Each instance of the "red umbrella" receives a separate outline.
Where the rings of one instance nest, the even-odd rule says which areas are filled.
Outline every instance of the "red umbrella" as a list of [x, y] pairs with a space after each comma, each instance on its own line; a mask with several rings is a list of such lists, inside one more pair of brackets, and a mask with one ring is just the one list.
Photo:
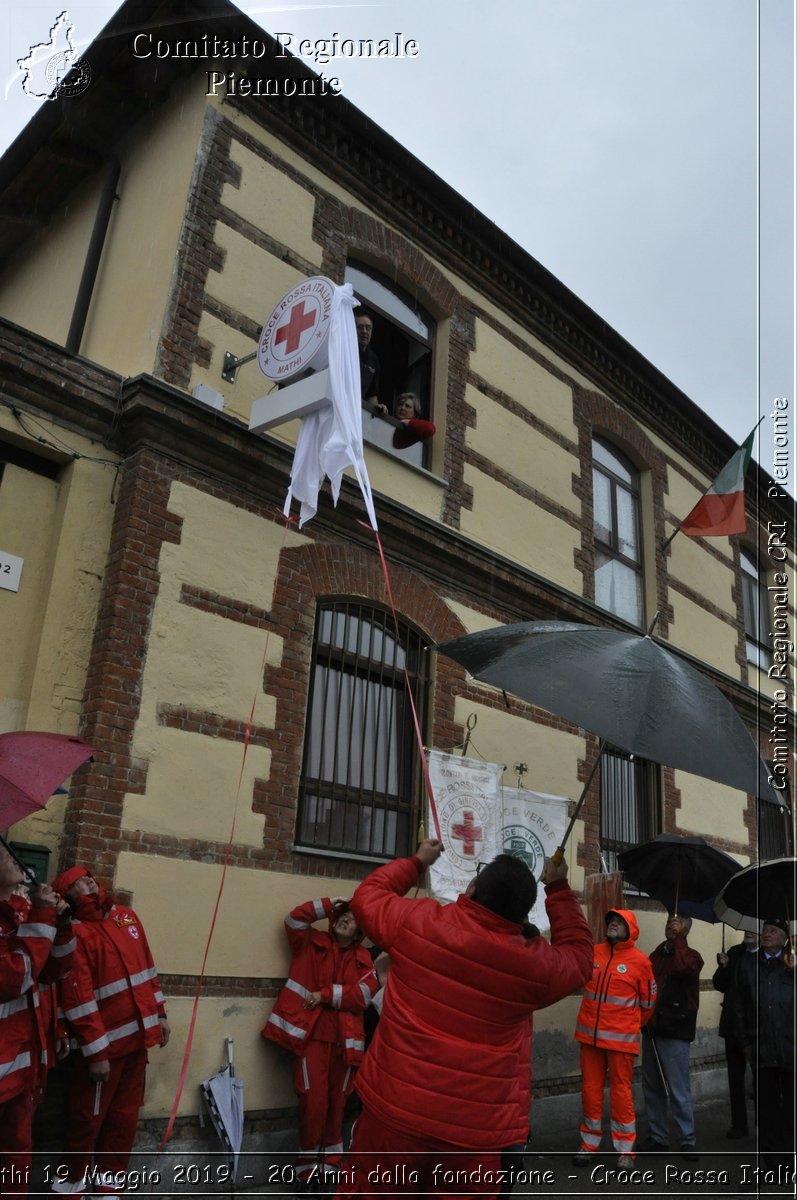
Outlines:
[[80, 738], [47, 732], [20, 731], [0, 734], [0, 829], [4, 829], [45, 806], [49, 798], [72, 772], [95, 754], [95, 749]]

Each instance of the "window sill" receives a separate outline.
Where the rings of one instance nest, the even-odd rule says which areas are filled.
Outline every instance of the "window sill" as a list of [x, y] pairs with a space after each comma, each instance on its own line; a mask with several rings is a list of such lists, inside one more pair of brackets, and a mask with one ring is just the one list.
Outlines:
[[354, 863], [373, 863], [379, 865], [383, 865], [394, 860], [391, 856], [380, 857], [355, 852], [339, 851], [297, 844], [292, 844], [291, 852], [303, 855], [311, 855], [328, 858], [348, 861]]
[[405, 467], [442, 487], [448, 487], [448, 481], [432, 472], [422, 465], [423, 443], [419, 442], [403, 451], [392, 448], [392, 440], [396, 426], [370, 414], [364, 408], [363, 413], [363, 441], [365, 446], [376, 451], [395, 462], [399, 462]]

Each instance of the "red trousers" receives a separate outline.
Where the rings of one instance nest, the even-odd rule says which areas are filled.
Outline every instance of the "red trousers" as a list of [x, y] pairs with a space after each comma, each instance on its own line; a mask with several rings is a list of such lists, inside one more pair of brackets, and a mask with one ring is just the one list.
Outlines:
[[294, 1066], [294, 1085], [298, 1096], [299, 1154], [296, 1165], [297, 1179], [306, 1180], [316, 1167], [322, 1172], [325, 1164], [336, 1168], [342, 1160], [343, 1147], [342, 1136], [343, 1115], [347, 1097], [352, 1091], [356, 1068], [347, 1067], [337, 1043], [311, 1040], [305, 1048], [304, 1055], [296, 1058]]
[[384, 1124], [370, 1110], [364, 1109], [355, 1125], [351, 1144], [343, 1171], [344, 1179], [336, 1194], [338, 1198], [383, 1196], [393, 1194], [428, 1194], [439, 1200], [456, 1197], [479, 1196], [487, 1200], [497, 1196], [500, 1189], [501, 1150], [472, 1152], [465, 1149], [397, 1131]]
[[[142, 1049], [110, 1061], [110, 1078], [101, 1085], [90, 1079], [84, 1058], [75, 1059], [69, 1094], [69, 1118], [66, 1142], [70, 1182], [91, 1179], [86, 1190], [96, 1194], [111, 1194], [125, 1192], [124, 1182], [118, 1183], [107, 1177], [126, 1172], [136, 1133], [140, 1108], [143, 1103], [147, 1052]], [[90, 1170], [94, 1157], [94, 1172]]]
[[633, 1070], [636, 1054], [602, 1049], [581, 1044], [580, 1062], [582, 1078], [582, 1095], [581, 1150], [596, 1153], [600, 1147], [602, 1136], [603, 1095], [607, 1071], [609, 1076], [611, 1127], [612, 1143], [618, 1154], [632, 1155], [636, 1137], [635, 1115], [632, 1090]]
[[33, 1092], [30, 1088], [0, 1104], [0, 1196], [27, 1196], [30, 1182], [32, 1141], [32, 1119], [35, 1105]]

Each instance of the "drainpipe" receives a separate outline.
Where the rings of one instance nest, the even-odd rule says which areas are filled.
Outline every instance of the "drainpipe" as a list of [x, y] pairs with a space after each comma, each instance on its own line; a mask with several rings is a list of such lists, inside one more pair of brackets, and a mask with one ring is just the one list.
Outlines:
[[73, 311], [71, 322], [65, 345], [68, 352], [78, 354], [80, 348], [101, 257], [113, 208], [114, 202], [117, 198], [116, 190], [121, 170], [121, 163], [117, 157], [106, 153], [108, 168], [96, 215]]

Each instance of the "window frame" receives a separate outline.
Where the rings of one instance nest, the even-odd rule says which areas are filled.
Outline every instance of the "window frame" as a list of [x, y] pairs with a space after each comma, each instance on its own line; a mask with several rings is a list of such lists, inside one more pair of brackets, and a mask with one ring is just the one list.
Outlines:
[[[739, 549], [739, 556], [741, 583], [742, 613], [745, 641], [745, 656], [748, 664], [762, 671], [768, 670], [773, 661], [771, 640], [772, 632], [772, 618], [766, 572], [762, 570], [757, 552], [742, 544]], [[757, 613], [753, 611], [753, 593], [757, 604]], [[752, 629], [758, 615], [758, 629]]]
[[[422, 735], [430, 712], [431, 680], [430, 642], [416, 626], [400, 617], [398, 642], [390, 609], [359, 597], [337, 596], [317, 599], [302, 757], [297, 796], [295, 850], [382, 862], [411, 852], [423, 800], [423, 769], [406, 688], [408, 675]], [[382, 656], [361, 653], [364, 638], [372, 651], [375, 641], [381, 641]], [[345, 779], [338, 776], [340, 749], [345, 750]], [[316, 687], [325, 687], [322, 708], [316, 708]], [[377, 773], [384, 775], [385, 787], [377, 788]], [[329, 634], [324, 641], [324, 622], [329, 621]], [[390, 733], [398, 720], [395, 743]], [[395, 774], [395, 792], [387, 785]], [[387, 731], [387, 742], [378, 737]]]
[[[645, 592], [644, 547], [641, 493], [641, 472], [622, 450], [607, 438], [594, 433], [591, 443], [593, 504], [593, 520], [592, 524], [593, 552], [597, 560], [597, 552], [631, 570], [637, 580], [638, 620], [634, 621], [600, 603], [597, 597], [597, 563], [594, 564], [594, 585], [595, 603], [605, 611], [626, 620], [641, 629], [645, 622]], [[617, 492], [620, 488], [631, 497], [635, 537], [638, 550], [638, 562], [630, 558], [620, 550]], [[607, 542], [599, 536], [595, 512], [595, 477], [597, 473], [608, 481], [611, 527], [608, 531], [611, 540]], [[631, 484], [596, 457], [595, 450], [596, 443], [625, 466], [632, 478]]]
[[[632, 755], [614, 746], [605, 746], [603, 753], [600, 773], [598, 842], [601, 865], [610, 871], [617, 870], [617, 856], [624, 850], [653, 839], [662, 831], [662, 791], [660, 766], [655, 762]], [[634, 794], [630, 796], [616, 796], [610, 805], [607, 794], [616, 774], [609, 769], [613, 763], [629, 765], [633, 770], [633, 782]], [[629, 833], [634, 833], [634, 840], [609, 833], [612, 824], [626, 827]], [[625, 891], [638, 895], [647, 894], [626, 882]], [[631, 815], [630, 799], [634, 803], [633, 821], [626, 819]], [[609, 821], [610, 811], [613, 821]]]
[[[375, 266], [355, 257], [348, 257], [343, 278], [351, 284], [356, 297], [361, 301], [363, 308], [375, 318], [375, 334], [378, 341], [380, 323], [392, 327], [410, 348], [412, 343], [423, 347], [428, 353], [428, 362], [425, 367], [423, 387], [415, 384], [405, 378], [399, 386], [394, 386], [392, 395], [380, 394], [379, 399], [390, 410], [391, 416], [388, 420], [372, 415], [375, 427], [371, 429], [364, 425], [364, 436], [367, 443], [376, 445], [393, 457], [429, 470], [432, 454], [431, 439], [417, 443], [403, 450], [392, 447], [392, 438], [397, 425], [392, 418], [393, 407], [398, 396], [404, 391], [412, 391], [419, 396], [422, 418], [434, 422], [436, 356], [438, 332], [438, 321], [425, 305], [413, 297], [408, 289]], [[387, 308], [375, 289], [384, 289], [426, 325], [428, 331], [425, 336]], [[383, 384], [386, 376], [384, 364], [380, 363]], [[360, 309], [354, 309], [356, 317]]]

